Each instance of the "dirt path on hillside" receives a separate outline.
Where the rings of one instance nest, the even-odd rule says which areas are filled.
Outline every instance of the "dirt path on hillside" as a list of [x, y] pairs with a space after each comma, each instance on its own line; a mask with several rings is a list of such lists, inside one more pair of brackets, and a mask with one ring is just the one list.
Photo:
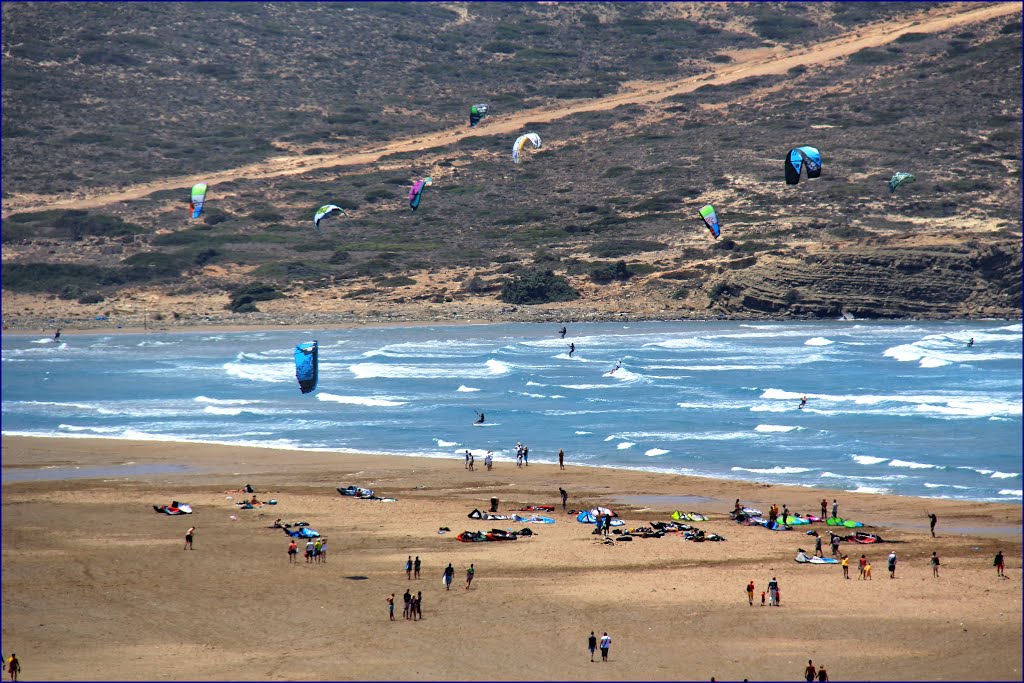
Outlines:
[[720, 85], [755, 76], [782, 74], [797, 65], [823, 65], [866, 48], [884, 45], [909, 32], [939, 32], [958, 26], [1021, 12], [1020, 3], [1004, 3], [973, 9], [971, 4], [961, 3], [935, 10], [901, 22], [876, 25], [796, 51], [767, 51], [763, 49], [734, 52], [735, 61], [719, 67], [713, 72], [671, 81], [632, 83], [621, 92], [603, 98], [576, 101], [560, 106], [531, 109], [489, 120], [482, 126], [472, 129], [460, 127], [396, 140], [364, 152], [343, 152], [315, 157], [280, 156], [242, 167], [206, 174], [200, 173], [135, 185], [102, 194], [80, 193], [52, 196], [23, 194], [4, 201], [2, 214], [61, 208], [89, 209], [141, 198], [158, 191], [187, 188], [200, 178], [212, 185], [242, 179], [261, 179], [301, 174], [320, 169], [341, 166], [354, 166], [375, 162], [387, 155], [432, 149], [450, 145], [467, 136], [509, 135], [520, 132], [527, 123], [546, 123], [579, 113], [606, 110], [629, 104], [647, 104], [692, 91], [704, 85]]

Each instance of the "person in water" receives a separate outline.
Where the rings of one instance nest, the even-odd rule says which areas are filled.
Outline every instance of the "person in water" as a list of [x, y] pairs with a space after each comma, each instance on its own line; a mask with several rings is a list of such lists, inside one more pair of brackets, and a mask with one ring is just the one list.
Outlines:
[[[61, 328], [57, 328], [57, 329], [53, 338], [54, 342], [58, 341], [61, 335]], [[973, 344], [973, 339], [972, 342]]]
[[617, 361], [614, 367], [610, 372], [613, 373], [620, 369], [621, 369], [622, 365], [621, 359]]
[[569, 357], [572, 357], [574, 352], [575, 352], [575, 347], [574, 343], [570, 343], [569, 346], [570, 351], [569, 352]]
[[[972, 336], [969, 341], [967, 345], [969, 346], [967, 347], [973, 347], [974, 343], [974, 339]], [[58, 337], [59, 335], [59, 329], [58, 331]]]
[[803, 396], [798, 407], [800, 409], [802, 409], [807, 403], [807, 397]]
[[477, 412], [478, 416], [479, 416], [477, 422], [476, 420], [476, 424], [483, 424], [485, 421], [485, 417], [484, 413], [480, 412]]
[[562, 326], [559, 331], [560, 336], [563, 340], [567, 332], [567, 328], [564, 326]]

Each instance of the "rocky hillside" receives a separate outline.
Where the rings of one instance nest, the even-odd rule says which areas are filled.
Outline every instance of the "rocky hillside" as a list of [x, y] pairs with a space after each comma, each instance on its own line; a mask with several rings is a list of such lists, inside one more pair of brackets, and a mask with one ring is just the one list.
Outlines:
[[[1021, 317], [1021, 14], [985, 4], [931, 6], [915, 3], [693, 5], [396, 5], [294, 5], [295, 17], [260, 23], [275, 6], [224, 5], [179, 16], [175, 5], [137, 5], [116, 14], [75, 5], [81, 20], [73, 23], [46, 5], [4, 5], [4, 169], [3, 280], [5, 325], [20, 327], [105, 316], [136, 323], [143, 312], [181, 323], [473, 318], [569, 319], [618, 314], [636, 317]], [[188, 172], [198, 181], [218, 172], [203, 219], [188, 221], [188, 179], [123, 201], [97, 200], [76, 209], [63, 192], [95, 193]], [[807, 143], [823, 151], [823, 176], [785, 186], [781, 159], [790, 148]], [[54, 89], [102, 100], [94, 109], [47, 97], [35, 102], [30, 81], [44, 73]], [[520, 296], [562, 278], [579, 297], [529, 306]], [[325, 202], [342, 205], [350, 217], [326, 223], [323, 237], [311, 229], [312, 213]], [[540, 134], [545, 144], [511, 164], [510, 142], [526, 130]], [[722, 238], [712, 240], [696, 213], [704, 203], [714, 203], [722, 223]], [[411, 213], [404, 197], [413, 178], [434, 177], [419, 210]], [[132, 109], [128, 75], [158, 93], [144, 111]], [[491, 102], [493, 116], [463, 134], [468, 102]], [[354, 18], [340, 23], [356, 43], [325, 42], [335, 12]], [[190, 71], [204, 65], [231, 65], [233, 76], [206, 81]], [[165, 46], [152, 28], [160, 22], [191, 29]], [[241, 100], [254, 114], [231, 127], [234, 152], [224, 151], [224, 122], [244, 116]], [[886, 183], [895, 171], [911, 171], [917, 178], [891, 194]], [[323, 78], [325, 59], [347, 64], [335, 86]], [[399, 153], [358, 156], [399, 138], [407, 140]], [[131, 60], [82, 61], [86, 46]], [[32, 47], [45, 38], [58, 45], [52, 65]], [[52, 22], [36, 37], [26, 28], [49, 11]], [[358, 40], [373, 42], [380, 59], [357, 52]], [[988, 8], [999, 10], [978, 21], [960, 15]], [[532, 111], [520, 125], [501, 127], [520, 111]], [[80, 140], [99, 129], [108, 137], [99, 143]], [[429, 39], [416, 22], [437, 23]], [[193, 100], [182, 110], [171, 105], [178, 96]]]

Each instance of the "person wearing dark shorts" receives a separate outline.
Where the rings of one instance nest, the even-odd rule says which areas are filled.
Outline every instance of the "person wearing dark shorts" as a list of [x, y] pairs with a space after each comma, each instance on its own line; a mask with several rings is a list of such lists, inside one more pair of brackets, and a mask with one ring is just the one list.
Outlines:
[[591, 633], [588, 639], [588, 647], [590, 654], [591, 658], [590, 662], [595, 662], [594, 657], [597, 646], [597, 638], [595, 632], [591, 632]]
[[393, 592], [386, 600], [389, 607], [389, 621], [395, 621], [394, 612], [394, 607], [395, 595]]
[[805, 680], [809, 682], [815, 681], [817, 675], [817, 671], [812, 662], [812, 660], [808, 660], [808, 664], [805, 670]]
[[935, 514], [931, 513], [926, 513], [930, 520], [930, 529], [932, 537], [935, 537], [935, 527], [937, 522], [937, 518]]
[[185, 539], [185, 544], [183, 549], [193, 549], [193, 538], [195, 527], [190, 527], [186, 534]]
[[602, 637], [600, 642], [600, 646], [602, 661], [608, 661], [608, 656], [611, 640], [610, 636], [605, 632]]
[[820, 682], [826, 682], [829, 680], [827, 672], [823, 664], [818, 668], [817, 679]]
[[288, 559], [289, 563], [294, 563], [297, 553], [297, 545], [293, 538], [290, 542], [288, 548]]
[[1001, 550], [999, 550], [996, 555], [994, 559], [994, 565], [997, 569], [997, 576], [1000, 577], [1006, 578], [1004, 574], [1004, 559], [1003, 554]]

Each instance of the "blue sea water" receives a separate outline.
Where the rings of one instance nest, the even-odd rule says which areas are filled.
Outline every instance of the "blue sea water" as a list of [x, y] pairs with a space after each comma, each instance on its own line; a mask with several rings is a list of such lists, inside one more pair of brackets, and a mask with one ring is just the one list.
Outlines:
[[[513, 460], [516, 441], [529, 445], [531, 462], [554, 462], [561, 447], [570, 464], [615, 467], [899, 495], [1020, 502], [1022, 458], [1022, 325], [1018, 322], [670, 322], [573, 324], [564, 342], [552, 324], [510, 324], [215, 333], [211, 332], [73, 335], [55, 343], [51, 339], [7, 334], [2, 342], [2, 426], [3, 434], [212, 442], [270, 447], [456, 457], [468, 448], [479, 456], [492, 449], [497, 460]], [[316, 337], [320, 344], [320, 380], [316, 393], [301, 395], [294, 376], [293, 346]], [[474, 425], [475, 409], [486, 413], [486, 424]]]

